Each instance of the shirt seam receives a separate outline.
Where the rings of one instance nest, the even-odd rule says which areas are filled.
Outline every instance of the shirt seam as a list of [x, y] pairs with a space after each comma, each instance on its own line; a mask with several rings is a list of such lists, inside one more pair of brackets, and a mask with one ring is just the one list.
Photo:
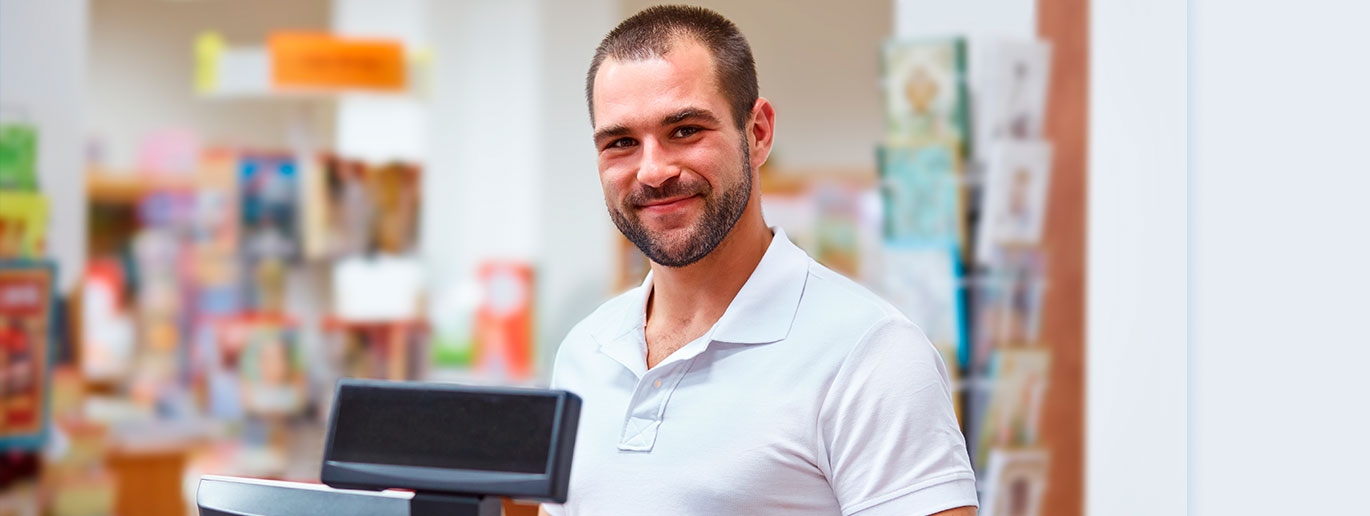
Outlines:
[[964, 472], [958, 472], [937, 477], [882, 495], [842, 508], [843, 515], [853, 514], [908, 495], [934, 487], [962, 480], [974, 480], [974, 473]]

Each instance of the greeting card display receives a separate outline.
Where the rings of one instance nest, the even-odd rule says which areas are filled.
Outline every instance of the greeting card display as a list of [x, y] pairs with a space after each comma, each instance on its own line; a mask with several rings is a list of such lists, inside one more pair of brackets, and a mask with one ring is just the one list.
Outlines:
[[954, 146], [947, 144], [926, 144], [915, 146], [887, 146], [879, 148], [880, 184], [885, 206], [885, 237], [886, 241], [961, 246], [963, 233], [962, 200], [958, 161]]
[[992, 150], [986, 176], [984, 211], [978, 236], [977, 251], [982, 263], [987, 263], [997, 249], [1006, 245], [1035, 245], [1040, 242], [1047, 208], [1047, 196], [1051, 172], [1052, 147], [1046, 142], [1001, 142]]
[[984, 477], [981, 513], [987, 516], [1038, 516], [1048, 473], [1049, 458], [1046, 450], [1036, 449], [1023, 449], [1021, 450], [995, 450], [990, 453], [987, 470]]
[[1042, 300], [1046, 288], [1045, 275], [1045, 254], [1038, 248], [1014, 248], [999, 251], [993, 260], [998, 266], [983, 274], [976, 283], [973, 297], [975, 310], [972, 368], [976, 371], [984, 371], [993, 350], [1032, 346], [1039, 340], [1042, 312]]
[[[1049, 85], [1051, 45], [1047, 42], [1038, 40], [1002, 40], [976, 44], [984, 50], [976, 54], [981, 59], [976, 65], [977, 101], [974, 105], [976, 138], [982, 144], [1003, 140], [1035, 140], [1041, 138], [1046, 109], [1047, 91]], [[980, 149], [988, 148], [981, 144]]]
[[964, 146], [968, 143], [966, 76], [966, 44], [964, 38], [888, 42], [883, 49], [883, 80], [887, 126], [887, 140], [891, 143], [906, 143], [950, 138]]
[[1051, 357], [1049, 351], [1042, 349], [1016, 349], [995, 352], [991, 360], [990, 375], [993, 379], [993, 386], [981, 421], [981, 427], [974, 446], [977, 464], [983, 467], [991, 449], [1032, 445], [1037, 442], [1040, 417], [1047, 384]]
[[[949, 365], [962, 364], [966, 355], [964, 315], [961, 300], [961, 272], [955, 250], [945, 246], [918, 246], [890, 244], [884, 248], [884, 276], [881, 283], [884, 296], [913, 322], [919, 326], [942, 355], [945, 363]], [[948, 367], [953, 373], [957, 367]]]

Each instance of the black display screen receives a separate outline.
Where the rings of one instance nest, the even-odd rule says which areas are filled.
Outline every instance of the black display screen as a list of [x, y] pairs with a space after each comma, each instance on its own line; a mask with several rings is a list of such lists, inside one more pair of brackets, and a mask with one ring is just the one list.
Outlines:
[[543, 473], [547, 470], [558, 398], [546, 395], [474, 392], [437, 389], [385, 389], [356, 386], [340, 388], [336, 402], [333, 434], [328, 460], [345, 462], [525, 473]]

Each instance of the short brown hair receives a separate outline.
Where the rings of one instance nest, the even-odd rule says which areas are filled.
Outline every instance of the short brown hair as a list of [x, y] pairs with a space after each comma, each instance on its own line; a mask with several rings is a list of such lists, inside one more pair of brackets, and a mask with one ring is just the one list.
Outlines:
[[593, 103], [593, 91], [595, 76], [606, 57], [622, 60], [643, 60], [666, 55], [678, 39], [689, 38], [703, 44], [713, 56], [719, 88], [729, 103], [731, 113], [738, 128], [744, 128], [748, 115], [760, 95], [754, 61], [749, 44], [734, 23], [712, 10], [693, 6], [667, 5], [650, 7], [623, 21], [606, 36], [596, 50], [586, 78], [586, 97], [592, 123], [594, 122]]

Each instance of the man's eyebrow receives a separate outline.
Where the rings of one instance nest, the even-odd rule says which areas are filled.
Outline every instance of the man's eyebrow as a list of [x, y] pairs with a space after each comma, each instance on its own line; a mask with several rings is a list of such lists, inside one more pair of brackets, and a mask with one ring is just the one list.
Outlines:
[[[696, 120], [713, 124], [721, 124], [719, 118], [710, 110], [701, 108], [687, 107], [662, 119], [661, 126], [670, 126], [688, 120]], [[614, 125], [595, 131], [593, 140], [598, 142], [606, 138], [624, 136], [631, 133], [631, 129], [622, 125]]]
[[598, 142], [605, 138], [621, 136], [629, 134], [630, 130], [628, 127], [620, 125], [615, 125], [598, 130], [594, 134], [593, 141]]
[[690, 107], [668, 116], [663, 119], [661, 125], [666, 126], [676, 124], [686, 120], [698, 120], [710, 123], [716, 124], [720, 123], [719, 118], [707, 109]]

